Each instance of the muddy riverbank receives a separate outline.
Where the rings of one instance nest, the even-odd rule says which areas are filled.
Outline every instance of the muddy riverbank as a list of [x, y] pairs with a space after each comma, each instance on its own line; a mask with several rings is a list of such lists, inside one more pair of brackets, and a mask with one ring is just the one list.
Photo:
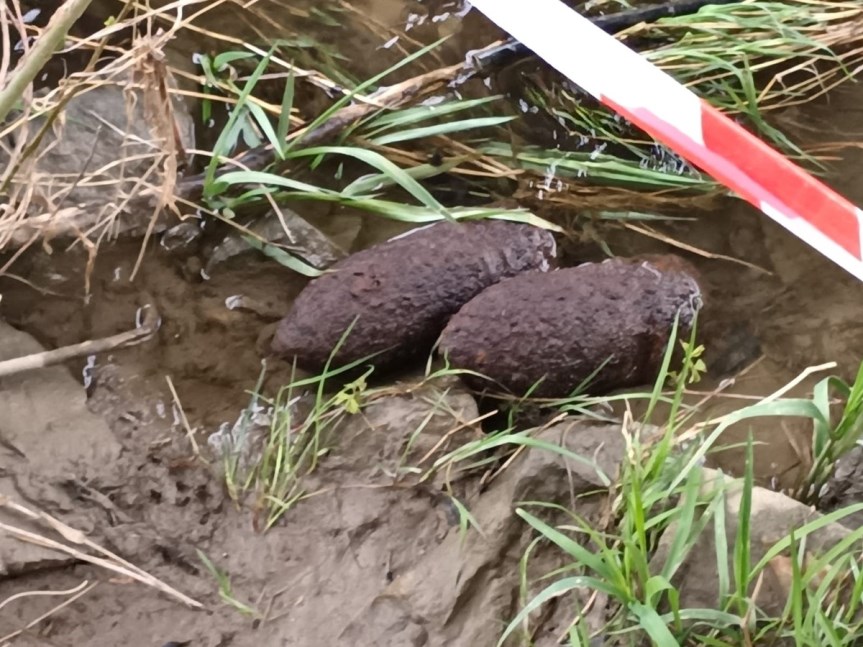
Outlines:
[[[518, 563], [531, 537], [512, 512], [516, 502], [532, 497], [564, 503], [601, 485], [592, 474], [556, 456], [527, 455], [493, 478], [482, 471], [422, 483], [405, 467], [482, 436], [476, 400], [458, 380], [419, 385], [423, 364], [407, 367], [395, 391], [341, 424], [338, 441], [305, 486], [308, 494], [266, 533], [256, 529], [253, 512], [230, 499], [207, 438], [236, 421], [258, 384], [275, 324], [308, 280], [254, 251], [238, 255], [201, 274], [214, 239], [171, 250], [157, 237], [150, 241], [136, 277], [130, 278], [140, 250], [140, 239], [104, 245], [92, 260], [80, 246], [30, 250], [15, 262], [14, 276], [0, 277], [0, 351], [5, 359], [43, 348], [57, 348], [130, 330], [141, 305], [150, 303], [162, 317], [159, 332], [146, 343], [0, 381], [0, 492], [50, 513], [204, 605], [194, 610], [124, 577], [4, 539], [0, 546], [0, 599], [31, 591], [82, 588], [83, 596], [15, 638], [15, 645], [43, 645], [240, 647], [255, 645], [494, 645], [500, 630], [522, 607]], [[709, 299], [700, 321], [708, 372], [687, 397], [693, 404], [714, 393], [699, 415], [708, 418], [774, 392], [809, 366], [835, 360], [839, 374], [852, 379], [863, 356], [862, 300], [860, 283], [750, 207], [728, 198], [712, 210], [687, 209], [688, 220], [655, 224], [652, 237], [621, 226], [596, 225], [613, 254], [678, 253], [697, 268]], [[721, 444], [734, 445], [754, 431], [757, 482], [769, 488], [794, 487], [805, 467], [809, 425], [789, 418], [735, 426]], [[804, 109], [783, 113], [784, 124], [804, 143], [858, 139], [863, 134], [862, 89], [852, 85]], [[301, 204], [295, 206], [351, 252], [407, 229], [407, 225]], [[590, 423], [576, 435], [556, 430], [573, 451], [599, 455], [605, 469], [614, 471], [623, 449], [616, 426]], [[58, 604], [57, 598], [27, 597], [10, 602], [0, 612], [0, 636], [17, 631]], [[829, 182], [858, 204], [863, 204], [863, 151], [850, 150], [834, 167]], [[394, 0], [352, 9], [371, 12], [381, 25], [402, 24], [414, 9]], [[291, 379], [291, 366], [269, 358], [261, 389], [270, 396]], [[485, 42], [495, 34], [473, 17], [449, 47]], [[571, 619], [552, 609], [535, 644], [552, 645]], [[567, 252], [566, 262], [601, 259], [606, 253], [586, 235]], [[742, 448], [712, 454], [708, 462], [734, 474], [741, 470]], [[462, 539], [459, 511], [450, 494], [474, 512], [483, 531]], [[376, 70], [390, 52], [366, 33], [368, 51], [382, 52], [361, 62]], [[550, 552], [533, 565], [537, 576], [560, 565], [560, 557]], [[434, 24], [459, 33], [456, 13]], [[222, 582], [206, 568], [202, 553], [225, 575]], [[602, 517], [601, 504], [591, 500], [584, 515]], [[815, 379], [805, 381], [793, 392], [808, 394]], [[418, 26], [411, 37], [427, 37]]]

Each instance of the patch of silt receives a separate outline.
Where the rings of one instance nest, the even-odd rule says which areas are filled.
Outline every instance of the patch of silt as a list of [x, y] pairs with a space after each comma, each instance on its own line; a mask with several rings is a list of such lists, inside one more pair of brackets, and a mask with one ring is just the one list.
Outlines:
[[[161, 640], [197, 640], [206, 645], [323, 644], [352, 639], [357, 644], [494, 644], [500, 629], [519, 610], [518, 561], [531, 536], [513, 513], [516, 501], [545, 498], [593, 515], [595, 501], [573, 503], [570, 472], [595, 489], [594, 476], [546, 452], [529, 452], [496, 476], [441, 472], [421, 483], [410, 467], [428, 468], [438, 456], [482, 435], [472, 422], [478, 415], [473, 396], [456, 382], [431, 385], [421, 392], [409, 383], [398, 386], [399, 394], [376, 403], [341, 426], [332, 452], [305, 485], [311, 497], [299, 502], [269, 533], [254, 533], [250, 510], [236, 510], [211, 468], [200, 464], [181, 424], [174, 421], [174, 404], [163, 377], [170, 374], [198, 444], [206, 451], [206, 434], [226, 422], [229, 430], [257, 384], [261, 366], [255, 342], [265, 322], [254, 312], [226, 308], [226, 299], [241, 293], [284, 312], [301, 286], [273, 264], [250, 257], [231, 259], [207, 282], [184, 271], [185, 261], [160, 252], [150, 255], [134, 284], [123, 280], [132, 262], [131, 247], [105, 251], [97, 260], [92, 297], [85, 309], [74, 298], [82, 287], [73, 262], [31, 259], [32, 275], [66, 296], [40, 295], [19, 284], [4, 282], [3, 315], [54, 346], [127, 329], [142, 291], [151, 294], [166, 324], [150, 345], [96, 359], [88, 406], [110, 421], [112, 435], [122, 448], [116, 460], [63, 464], [63, 479], [49, 472], [49, 483], [83, 482], [89, 489], [63, 489], [66, 500], [42, 496], [38, 488], [19, 490], [75, 525], [82, 525], [113, 549], [207, 604], [211, 615], [184, 609], [136, 587], [114, 583], [90, 568], [65, 568], [0, 582], [1, 594], [51, 586], [73, 588], [85, 577], [103, 583], [86, 598], [58, 614], [42, 639], [101, 645], [134, 644], [146, 630]], [[712, 295], [709, 322], [732, 322], [775, 293], [775, 279], [744, 268], [694, 258]], [[730, 213], [736, 244], [744, 240], [758, 260], [769, 262], [772, 253], [789, 262], [779, 231], [763, 230], [753, 214]], [[785, 331], [785, 339], [761, 333], [768, 353], [784, 353], [788, 335], [812, 331], [810, 320], [797, 320], [789, 302], [779, 299], [761, 331]], [[622, 437], [616, 425], [598, 425], [564, 432], [567, 447], [591, 457], [599, 445], [613, 449]], [[201, 550], [230, 576], [234, 595], [260, 612], [262, 619], [249, 619], [222, 605], [215, 582], [203, 567], [195, 550]], [[805, 255], [796, 262], [807, 264], [825, 292], [847, 290], [849, 285]], [[449, 475], [453, 494], [471, 510], [484, 534], [473, 530], [461, 541], [458, 510], [444, 485]], [[727, 251], [727, 227], [709, 223], [689, 233], [701, 244], [712, 239], [717, 250]], [[3, 627], [16, 628], [47, 608], [31, 603], [17, 605], [2, 617]], [[540, 553], [530, 581], [562, 564], [560, 555]], [[757, 374], [762, 385], [780, 382], [784, 370], [772, 354], [771, 370]], [[565, 617], [570, 600], [561, 600], [542, 629], [555, 638], [554, 619]], [[405, 460], [405, 449], [432, 407], [437, 411]], [[267, 406], [260, 404], [252, 421], [257, 434], [267, 430]], [[8, 468], [27, 484], [36, 483], [18, 462]], [[773, 461], [786, 439], [781, 429], [768, 458]], [[278, 387], [284, 373], [263, 386], [269, 393]], [[774, 473], [769, 463], [758, 467], [762, 476]], [[615, 470], [611, 455], [602, 469]], [[853, 344], [854, 336], [832, 342]], [[839, 318], [838, 301], [829, 312]], [[830, 306], [826, 294], [818, 305]]]
[[[339, 443], [308, 484], [316, 495], [300, 502], [268, 533], [253, 532], [248, 511], [234, 508], [210, 470], [196, 458], [181, 425], [160, 416], [158, 404], [164, 396], [156, 383], [139, 378], [132, 363], [96, 366], [88, 405], [108, 421], [113, 439], [111, 460], [53, 461], [59, 471], [41, 469], [39, 447], [12, 438], [24, 455], [6, 465], [19, 481], [10, 494], [25, 495], [133, 562], [206, 604], [208, 611], [197, 612], [166, 601], [155, 592], [115, 580], [95, 569], [54, 563], [38, 554], [16, 557], [17, 580], [0, 580], [0, 596], [40, 588], [73, 588], [83, 578], [100, 584], [75, 604], [53, 613], [51, 623], [24, 637], [22, 644], [138, 644], [144, 634], [156, 645], [186, 641], [202, 645], [325, 644], [351, 639], [361, 644], [493, 645], [493, 628], [507, 621], [516, 608], [519, 554], [530, 539], [510, 510], [521, 497], [558, 497], [597, 487], [597, 476], [548, 452], [523, 457], [485, 487], [475, 514], [483, 532], [460, 536], [458, 511], [442, 486], [443, 473], [423, 485], [408, 467], [427, 464], [446, 452], [482, 435], [473, 423], [479, 415], [472, 397], [456, 380], [401, 383], [397, 391], [370, 404], [361, 415], [348, 416], [338, 428]], [[620, 444], [611, 428], [588, 426], [593, 431], [556, 431], [571, 440], [574, 451], [596, 453], [584, 444], [591, 437], [603, 444], [603, 470], [612, 471], [617, 458], [610, 449]], [[215, 582], [196, 554], [200, 550], [231, 578], [232, 594], [254, 611], [250, 619], [223, 605]], [[0, 633], [16, 630], [55, 602], [38, 599], [8, 605], [0, 617]], [[445, 477], [472, 507], [480, 490], [478, 473], [455, 473]], [[101, 442], [92, 424], [74, 440], [80, 455]], [[46, 488], [54, 488], [64, 498], [45, 499]], [[551, 554], [537, 568], [560, 564]], [[426, 637], [419, 642], [399, 642], [408, 635]], [[36, 424], [34, 417], [21, 416], [21, 425]], [[37, 384], [43, 371], [29, 378]], [[38, 474], [39, 489], [30, 487]]]
[[[193, 612], [89, 568], [56, 563], [50, 556], [8, 558], [20, 578], [0, 582], [0, 597], [28, 589], [77, 586], [83, 578], [101, 582], [95, 591], [22, 640], [32, 643], [112, 645], [186, 641], [206, 645], [311, 644], [490, 645], [519, 608], [518, 560], [530, 537], [512, 512], [516, 501], [542, 498], [572, 507], [581, 488], [596, 490], [596, 475], [549, 453], [527, 452], [489, 483], [477, 474], [458, 474], [452, 489], [475, 515], [483, 534], [471, 530], [464, 542], [459, 532], [459, 514], [440, 476], [419, 483], [412, 466], [426, 467], [441, 453], [480, 436], [473, 396], [455, 383], [387, 398], [340, 426], [338, 444], [306, 486], [315, 496], [299, 503], [270, 533], [254, 534], [248, 509], [237, 511], [212, 470], [200, 463], [180, 421], [180, 408], [191, 420], [191, 433], [208, 458], [206, 435], [217, 427], [218, 448], [241, 452], [244, 469], [256, 464], [256, 448], [272, 423], [272, 410], [258, 401], [248, 418], [236, 419], [260, 373], [260, 357], [255, 345], [270, 313], [285, 314], [301, 283], [285, 269], [246, 255], [231, 257], [205, 281], [199, 271], [208, 259], [195, 240], [179, 257], [149, 256], [136, 283], [126, 283], [137, 249], [132, 246], [103, 251], [94, 274], [94, 292], [85, 308], [80, 268], [67, 267], [55, 257], [36, 262], [38, 283], [62, 297], [4, 289], [3, 316], [52, 347], [127, 329], [141, 291], [155, 298], [166, 325], [154, 344], [94, 359], [88, 406], [110, 422], [110, 438], [103, 424], [79, 411], [83, 398], [66, 375], [63, 399], [54, 392], [34, 400], [48, 419], [42, 430], [27, 409], [0, 419], [15, 420], [14, 433], [2, 426], [24, 458], [9, 450], [3, 487], [46, 508], [207, 604], [208, 613]], [[860, 356], [861, 342], [853, 282], [754, 212], [734, 208], [696, 223], [669, 227], [675, 238], [713, 253], [742, 257], [777, 273], [773, 275], [692, 253], [714, 298], [704, 321], [722, 342], [724, 328], [742, 327], [744, 341], [760, 340], [766, 358], [759, 371], [740, 377], [730, 390], [744, 395], [769, 392], [810, 362]], [[603, 469], [614, 470], [620, 434], [615, 425], [578, 425], [542, 437], [592, 457], [601, 445]], [[787, 428], [755, 425], [766, 447], [756, 449], [759, 476], [767, 481], [795, 459], [788, 446]], [[250, 619], [223, 605], [196, 552], [200, 549], [231, 577], [233, 593], [261, 615]], [[46, 601], [30, 599], [5, 608], [0, 633], [20, 627], [50, 607]], [[608, 241], [616, 253], [669, 251], [666, 245], [617, 233]], [[538, 644], [554, 644], [573, 600], [563, 599], [537, 634]], [[531, 581], [562, 564], [560, 556], [544, 551], [532, 567]], [[70, 412], [82, 415], [84, 434], [47, 441], [71, 421]], [[577, 503], [580, 512], [593, 519], [602, 497]], [[430, 400], [437, 410], [415, 443], [406, 439], [428, 418]], [[227, 300], [239, 294], [259, 308], [228, 308]], [[286, 375], [277, 369], [264, 386], [271, 392]], [[721, 456], [731, 470], [740, 469], [741, 459], [730, 453]], [[751, 350], [730, 364], [743, 369], [754, 357]], [[177, 387], [178, 403], [164, 387], [167, 374]], [[721, 347], [713, 367], [737, 349]], [[706, 579], [701, 572], [690, 581], [695, 587]]]
[[[250, 509], [239, 509], [227, 498], [205, 438], [222, 423], [233, 448], [243, 437], [243, 424], [233, 424], [257, 384], [261, 366], [254, 342], [265, 323], [254, 311], [228, 309], [226, 299], [239, 293], [264, 303], [278, 293], [287, 306], [286, 276], [267, 263], [243, 258], [230, 261], [206, 283], [184, 272], [185, 260], [162, 251], [149, 255], [134, 283], [126, 281], [137, 247], [106, 249], [96, 260], [90, 296], [84, 305], [79, 271], [87, 258], [70, 255], [61, 262], [34, 255], [23, 264], [30, 278], [64, 296], [41, 295], [23, 284], [4, 280], [2, 312], [13, 324], [30, 329], [52, 348], [127, 329], [144, 293], [159, 311], [164, 323], [157, 336], [141, 347], [121, 350], [74, 366], [72, 375], [59, 366], [83, 404], [85, 391], [76, 378], [85, 366], [88, 377], [86, 406], [107, 421], [115, 452], [109, 460], [63, 460], [44, 455], [56, 470], [43, 470], [29, 446], [11, 438], [24, 455], [6, 467], [21, 483], [11, 492], [45, 508], [131, 561], [206, 604], [212, 615], [183, 608], [146, 589], [113, 581], [99, 570], [55, 564], [41, 556], [16, 559], [19, 579], [0, 581], [0, 596], [37, 588], [78, 586], [82, 578], [101, 583], [77, 603], [56, 613], [35, 640], [76, 641], [97, 645], [138, 644], [141, 635], [153, 636], [156, 644], [189, 639], [206, 645], [317, 644], [338, 641], [353, 619], [368, 615], [367, 605], [423, 560], [460, 561], [459, 518], [456, 506], [442, 488], [442, 475], [418, 484], [415, 465], [424, 471], [442, 454], [480, 436], [474, 399], [456, 380], [419, 388], [415, 382], [394, 386], [392, 394], [375, 399], [361, 415], [349, 416], [333, 433], [339, 442], [304, 485], [311, 497], [299, 502], [267, 533], [255, 533]], [[492, 528], [506, 517], [505, 543], [495, 542], [487, 554], [478, 538], [470, 567], [486, 572], [486, 563], [508, 578], [517, 574], [517, 553], [526, 541], [502, 496], [482, 520]], [[198, 549], [230, 576], [234, 595], [262, 613], [256, 623], [222, 605], [215, 581], [202, 565]], [[49, 608], [41, 599], [9, 606], [0, 619], [0, 632], [15, 630]], [[510, 580], [509, 604], [496, 599], [475, 603], [484, 610], [476, 618], [490, 626], [506, 621], [515, 608], [516, 579]], [[452, 488], [470, 504], [480, 489], [479, 475], [454, 472]], [[248, 438], [268, 430], [268, 406], [261, 402], [253, 410]], [[43, 397], [36, 403], [44, 412], [67, 418], [71, 409], [62, 399]], [[33, 426], [39, 418], [21, 413], [22, 437], [37, 439], [45, 435]], [[429, 612], [428, 633], [444, 636], [444, 610]], [[79, 452], [100, 442], [95, 425], [74, 442]], [[284, 377], [275, 365], [263, 390], [273, 392]], [[548, 488], [547, 474], [531, 472], [522, 479]], [[454, 595], [448, 578], [432, 596], [442, 598]], [[176, 388], [176, 402], [164, 377]], [[52, 410], [49, 399], [64, 410]], [[501, 562], [501, 550], [511, 555]]]

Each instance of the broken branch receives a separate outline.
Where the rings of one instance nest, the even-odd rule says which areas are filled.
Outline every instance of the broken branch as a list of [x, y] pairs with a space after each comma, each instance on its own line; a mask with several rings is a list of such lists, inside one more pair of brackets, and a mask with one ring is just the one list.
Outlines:
[[37, 353], [0, 362], [0, 378], [28, 371], [62, 363], [71, 359], [108, 351], [141, 343], [149, 339], [158, 329], [160, 325], [160, 317], [154, 306], [146, 305], [139, 311], [143, 316], [141, 322], [135, 329], [105, 338], [95, 340], [91, 340], [57, 349]]

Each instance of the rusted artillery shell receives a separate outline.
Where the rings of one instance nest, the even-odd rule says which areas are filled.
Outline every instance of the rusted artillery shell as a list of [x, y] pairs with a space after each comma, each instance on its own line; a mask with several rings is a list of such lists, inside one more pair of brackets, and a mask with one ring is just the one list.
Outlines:
[[[596, 373], [584, 391], [595, 395], [626, 387], [648, 384], [655, 379], [667, 346], [676, 313], [680, 312], [681, 328], [689, 327], [702, 302], [698, 283], [676, 262], [615, 259], [546, 273], [529, 272], [501, 282], [482, 292], [451, 318], [440, 338], [439, 349], [456, 368], [473, 370], [492, 379], [516, 395], [524, 395], [540, 378], [544, 381], [530, 394], [537, 397], [566, 397]], [[490, 387], [488, 380], [466, 378], [476, 388]]]
[[550, 232], [533, 226], [494, 220], [457, 223], [445, 221], [417, 230], [357, 253], [336, 264], [331, 272], [315, 279], [301, 292], [289, 313], [279, 324], [272, 346], [275, 353], [307, 371], [320, 372], [340, 340], [356, 318], [356, 322], [332, 362], [331, 369], [379, 353], [368, 361], [380, 369], [428, 354], [449, 317], [481, 291], [500, 280], [526, 270], [546, 270], [555, 258], [556, 244]]

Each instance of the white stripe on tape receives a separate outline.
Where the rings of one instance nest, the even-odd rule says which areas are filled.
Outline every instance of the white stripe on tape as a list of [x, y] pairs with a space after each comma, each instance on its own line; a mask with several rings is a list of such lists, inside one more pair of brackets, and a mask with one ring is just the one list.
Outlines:
[[789, 218], [784, 211], [769, 204], [762, 202], [760, 208], [762, 212], [823, 255], [831, 260], [858, 279], [863, 280], [863, 262], [850, 253], [802, 218]]
[[557, 0], [470, 0], [472, 5], [551, 65], [597, 99], [606, 97], [629, 109], [643, 108], [662, 116], [695, 142], [703, 144], [700, 101], [699, 97], [622, 43]]

